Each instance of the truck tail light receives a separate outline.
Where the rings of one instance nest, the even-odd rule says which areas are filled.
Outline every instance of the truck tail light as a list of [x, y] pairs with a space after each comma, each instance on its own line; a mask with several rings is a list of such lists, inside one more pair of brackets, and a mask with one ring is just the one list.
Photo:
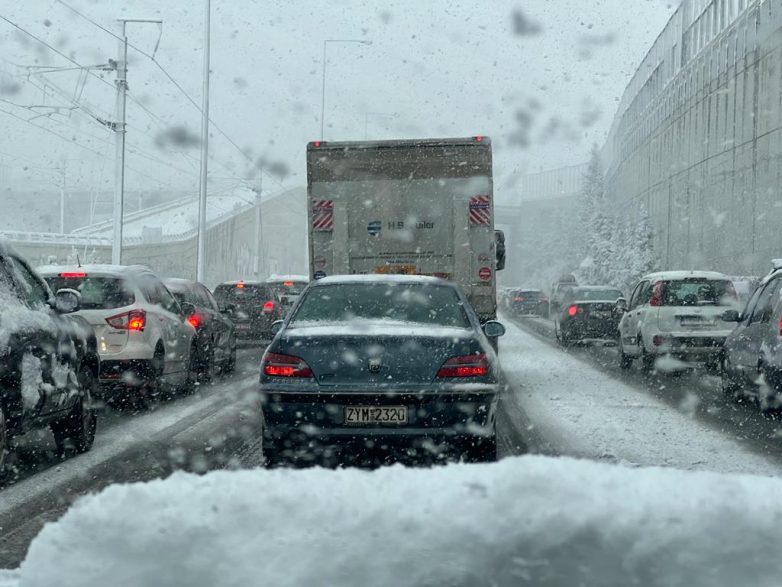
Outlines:
[[264, 303], [263, 308], [262, 310], [264, 314], [267, 314], [273, 312], [275, 307], [275, 302], [273, 301], [268, 301]]
[[131, 310], [131, 311], [105, 318], [108, 325], [116, 329], [143, 332], [146, 324], [146, 314], [144, 310]]
[[579, 310], [579, 307], [576, 305], [571, 305], [570, 307], [569, 305], [567, 312], [569, 317], [575, 317]]
[[299, 357], [277, 353], [266, 352], [262, 359], [262, 370], [265, 375], [275, 377], [308, 378], [313, 376], [313, 372], [304, 360]]
[[437, 373], [437, 378], [454, 378], [479, 377], [487, 375], [490, 369], [490, 365], [487, 356], [483, 353], [476, 353], [476, 354], [454, 357], [447, 360], [440, 368]]
[[657, 281], [653, 287], [652, 295], [649, 302], [651, 306], [657, 307], [663, 305], [664, 283], [663, 281]]

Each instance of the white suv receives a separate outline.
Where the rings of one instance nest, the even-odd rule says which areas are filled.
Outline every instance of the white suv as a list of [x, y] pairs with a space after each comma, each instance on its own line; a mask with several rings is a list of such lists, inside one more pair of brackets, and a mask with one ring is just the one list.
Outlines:
[[643, 369], [651, 371], [658, 356], [667, 355], [686, 360], [704, 361], [708, 367], [716, 370], [719, 365], [723, 344], [733, 328], [720, 319], [725, 309], [736, 309], [738, 302], [734, 287], [729, 277], [721, 273], [702, 271], [668, 271], [650, 274], [642, 278], [632, 292], [627, 308], [619, 324], [619, 350], [620, 366], [624, 369], [629, 368], [635, 358], [641, 358]]
[[86, 265], [82, 266], [45, 266], [38, 270], [54, 292], [66, 287], [81, 292], [81, 308], [77, 313], [85, 318], [95, 330], [101, 362], [100, 379], [103, 393], [107, 400], [137, 399], [135, 394], [130, 398], [123, 397], [129, 391], [137, 391], [139, 396], [154, 395], [163, 390], [192, 388], [194, 376], [191, 358], [196, 332], [186, 319], [193, 312], [192, 308], [181, 306], [157, 276], [147, 268], [139, 266]]

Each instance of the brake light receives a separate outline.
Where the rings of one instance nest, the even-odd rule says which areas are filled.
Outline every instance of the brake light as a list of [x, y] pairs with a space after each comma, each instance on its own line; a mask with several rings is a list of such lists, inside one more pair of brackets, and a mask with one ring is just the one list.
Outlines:
[[200, 326], [201, 322], [201, 317], [197, 314], [192, 314], [187, 318], [187, 322], [192, 326], [197, 329]]
[[283, 284], [286, 287], [292, 287], [294, 286], [294, 282], [292, 281], [284, 281]]
[[311, 143], [313, 144], [312, 145], [317, 148], [321, 146], [322, 145], [322, 141], [315, 141]]
[[240, 282], [236, 284], [236, 288], [241, 289], [245, 288], [244, 287], [244, 283], [242, 282]]
[[490, 366], [487, 357], [483, 352], [470, 355], [455, 357], [448, 359], [440, 368], [437, 373], [437, 378], [454, 378], [475, 377], [486, 376], [489, 372]]
[[105, 320], [112, 328], [133, 331], [143, 331], [146, 323], [146, 314], [144, 310], [131, 310], [131, 311], [105, 318]]
[[58, 275], [62, 278], [84, 278], [88, 275], [84, 272], [62, 272]]
[[577, 305], [571, 305], [570, 307], [569, 305], [567, 312], [570, 317], [575, 317], [578, 312], [579, 309]]
[[298, 357], [277, 353], [266, 352], [262, 359], [262, 370], [265, 375], [276, 377], [313, 377], [313, 372], [304, 360]]
[[651, 306], [663, 306], [664, 281], [657, 281], [653, 287], [652, 295], [649, 302]]
[[779, 324], [779, 336], [781, 336], [782, 338], [782, 319], [781, 317]]
[[275, 305], [274, 301], [268, 301], [264, 303], [263, 308], [263, 313], [271, 313], [274, 309]]
[[480, 135], [478, 135], [474, 137], [474, 140], [477, 142], [481, 142], [484, 140], [484, 136]]

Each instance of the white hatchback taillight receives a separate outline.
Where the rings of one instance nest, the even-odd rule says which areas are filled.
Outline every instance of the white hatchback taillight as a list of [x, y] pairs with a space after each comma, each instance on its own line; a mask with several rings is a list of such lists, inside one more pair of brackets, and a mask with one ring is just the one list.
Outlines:
[[146, 314], [144, 310], [138, 309], [108, 317], [105, 320], [109, 326], [116, 329], [120, 329], [132, 331], [144, 331], [146, 324]]

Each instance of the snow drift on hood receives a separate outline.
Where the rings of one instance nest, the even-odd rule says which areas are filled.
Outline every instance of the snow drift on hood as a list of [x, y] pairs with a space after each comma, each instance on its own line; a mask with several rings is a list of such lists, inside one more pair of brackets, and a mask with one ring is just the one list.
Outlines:
[[777, 585], [782, 574], [782, 537], [780, 533], [782, 480], [662, 469], [635, 469], [563, 458], [518, 457], [490, 465], [454, 465], [430, 469], [386, 468], [371, 472], [355, 470], [265, 470], [211, 473], [202, 477], [178, 472], [167, 480], [109, 487], [99, 494], [81, 499], [59, 522], [48, 524], [34, 541], [17, 575], [0, 573], [0, 580], [23, 587], [79, 586], [205, 586], [297, 585], [383, 586], [464, 585]]

